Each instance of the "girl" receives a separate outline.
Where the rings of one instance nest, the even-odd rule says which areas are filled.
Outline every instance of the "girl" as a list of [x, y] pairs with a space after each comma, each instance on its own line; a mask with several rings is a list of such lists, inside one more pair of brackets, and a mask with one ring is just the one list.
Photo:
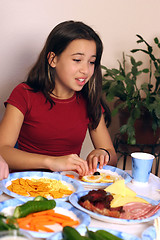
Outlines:
[[[6, 111], [0, 125], [0, 152], [8, 164], [10, 168], [15, 170], [38, 169], [47, 169], [51, 171], [76, 170], [82, 176], [96, 171], [98, 162], [101, 168], [109, 162], [110, 165], [116, 165], [117, 161], [117, 157], [108, 131], [103, 114], [104, 112], [110, 124], [110, 113], [102, 98], [102, 79], [100, 63], [102, 52], [102, 43], [99, 37], [93, 29], [81, 22], [67, 21], [59, 24], [50, 33], [37, 61], [29, 73], [26, 82], [21, 83], [14, 89], [6, 103]], [[88, 128], [95, 149], [87, 156], [87, 161], [80, 158], [79, 156], [86, 133]], [[18, 149], [14, 147], [18, 139]]]

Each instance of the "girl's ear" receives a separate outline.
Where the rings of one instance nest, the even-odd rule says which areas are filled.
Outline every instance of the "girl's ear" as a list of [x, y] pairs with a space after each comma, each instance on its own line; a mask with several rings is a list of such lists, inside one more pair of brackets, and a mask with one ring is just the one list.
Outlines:
[[54, 68], [55, 66], [56, 68], [56, 56], [54, 52], [49, 52], [47, 56], [48, 62], [50, 66]]

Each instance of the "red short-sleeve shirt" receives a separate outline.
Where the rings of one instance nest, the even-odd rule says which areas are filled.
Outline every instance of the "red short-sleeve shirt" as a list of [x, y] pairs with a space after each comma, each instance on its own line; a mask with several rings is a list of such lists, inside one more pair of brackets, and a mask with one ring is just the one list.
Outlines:
[[24, 83], [21, 83], [13, 90], [9, 98], [6, 102], [14, 106], [20, 110], [24, 116], [24, 121], [19, 135], [18, 142], [18, 148], [25, 151], [29, 152], [42, 154], [54, 156], [58, 156], [67, 155], [73, 153], [80, 154], [81, 147], [85, 137], [89, 122], [87, 111], [86, 101], [81, 95], [80, 93], [75, 93], [73, 97], [63, 100], [53, 98], [55, 104], [51, 110], [50, 107], [50, 103], [45, 100], [44, 94], [40, 92], [34, 93], [29, 86]]

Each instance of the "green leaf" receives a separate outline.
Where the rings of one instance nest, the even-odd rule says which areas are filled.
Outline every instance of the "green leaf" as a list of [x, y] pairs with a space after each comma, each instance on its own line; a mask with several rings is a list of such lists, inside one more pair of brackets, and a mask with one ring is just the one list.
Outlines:
[[134, 145], [136, 144], [136, 138], [134, 137], [130, 137], [130, 139], [129, 137], [127, 141], [129, 143], [127, 144]]
[[126, 124], [120, 127], [120, 131], [122, 134], [126, 133], [127, 129], [127, 125]]
[[147, 73], [149, 73], [149, 69], [147, 68], [146, 68], [142, 70], [142, 72]]
[[154, 41], [157, 45], [159, 42], [158, 38], [156, 37], [155, 36]]
[[132, 65], [136, 65], [136, 63], [135, 59], [131, 56], [130, 58]]
[[136, 66], [141, 66], [143, 64], [142, 61], [138, 61], [136, 64]]

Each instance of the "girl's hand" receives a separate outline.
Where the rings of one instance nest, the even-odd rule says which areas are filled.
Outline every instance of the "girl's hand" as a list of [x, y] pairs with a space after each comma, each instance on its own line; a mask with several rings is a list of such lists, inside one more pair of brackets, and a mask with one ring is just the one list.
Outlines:
[[53, 162], [53, 158], [51, 159], [49, 169], [53, 171], [68, 171], [70, 170], [75, 171], [81, 176], [87, 175], [88, 173], [88, 166], [87, 161], [82, 159], [76, 154], [71, 154], [69, 155], [57, 157], [54, 157], [54, 161]]
[[92, 173], [96, 172], [97, 168], [97, 164], [99, 163], [99, 168], [102, 169], [103, 167], [103, 166], [107, 165], [107, 164], [109, 160], [109, 156], [107, 152], [101, 149], [96, 149], [94, 150], [88, 155], [87, 160], [90, 174], [94, 174]]
[[2, 180], [8, 177], [9, 173], [9, 170], [8, 165], [2, 157], [0, 155], [0, 180]]

